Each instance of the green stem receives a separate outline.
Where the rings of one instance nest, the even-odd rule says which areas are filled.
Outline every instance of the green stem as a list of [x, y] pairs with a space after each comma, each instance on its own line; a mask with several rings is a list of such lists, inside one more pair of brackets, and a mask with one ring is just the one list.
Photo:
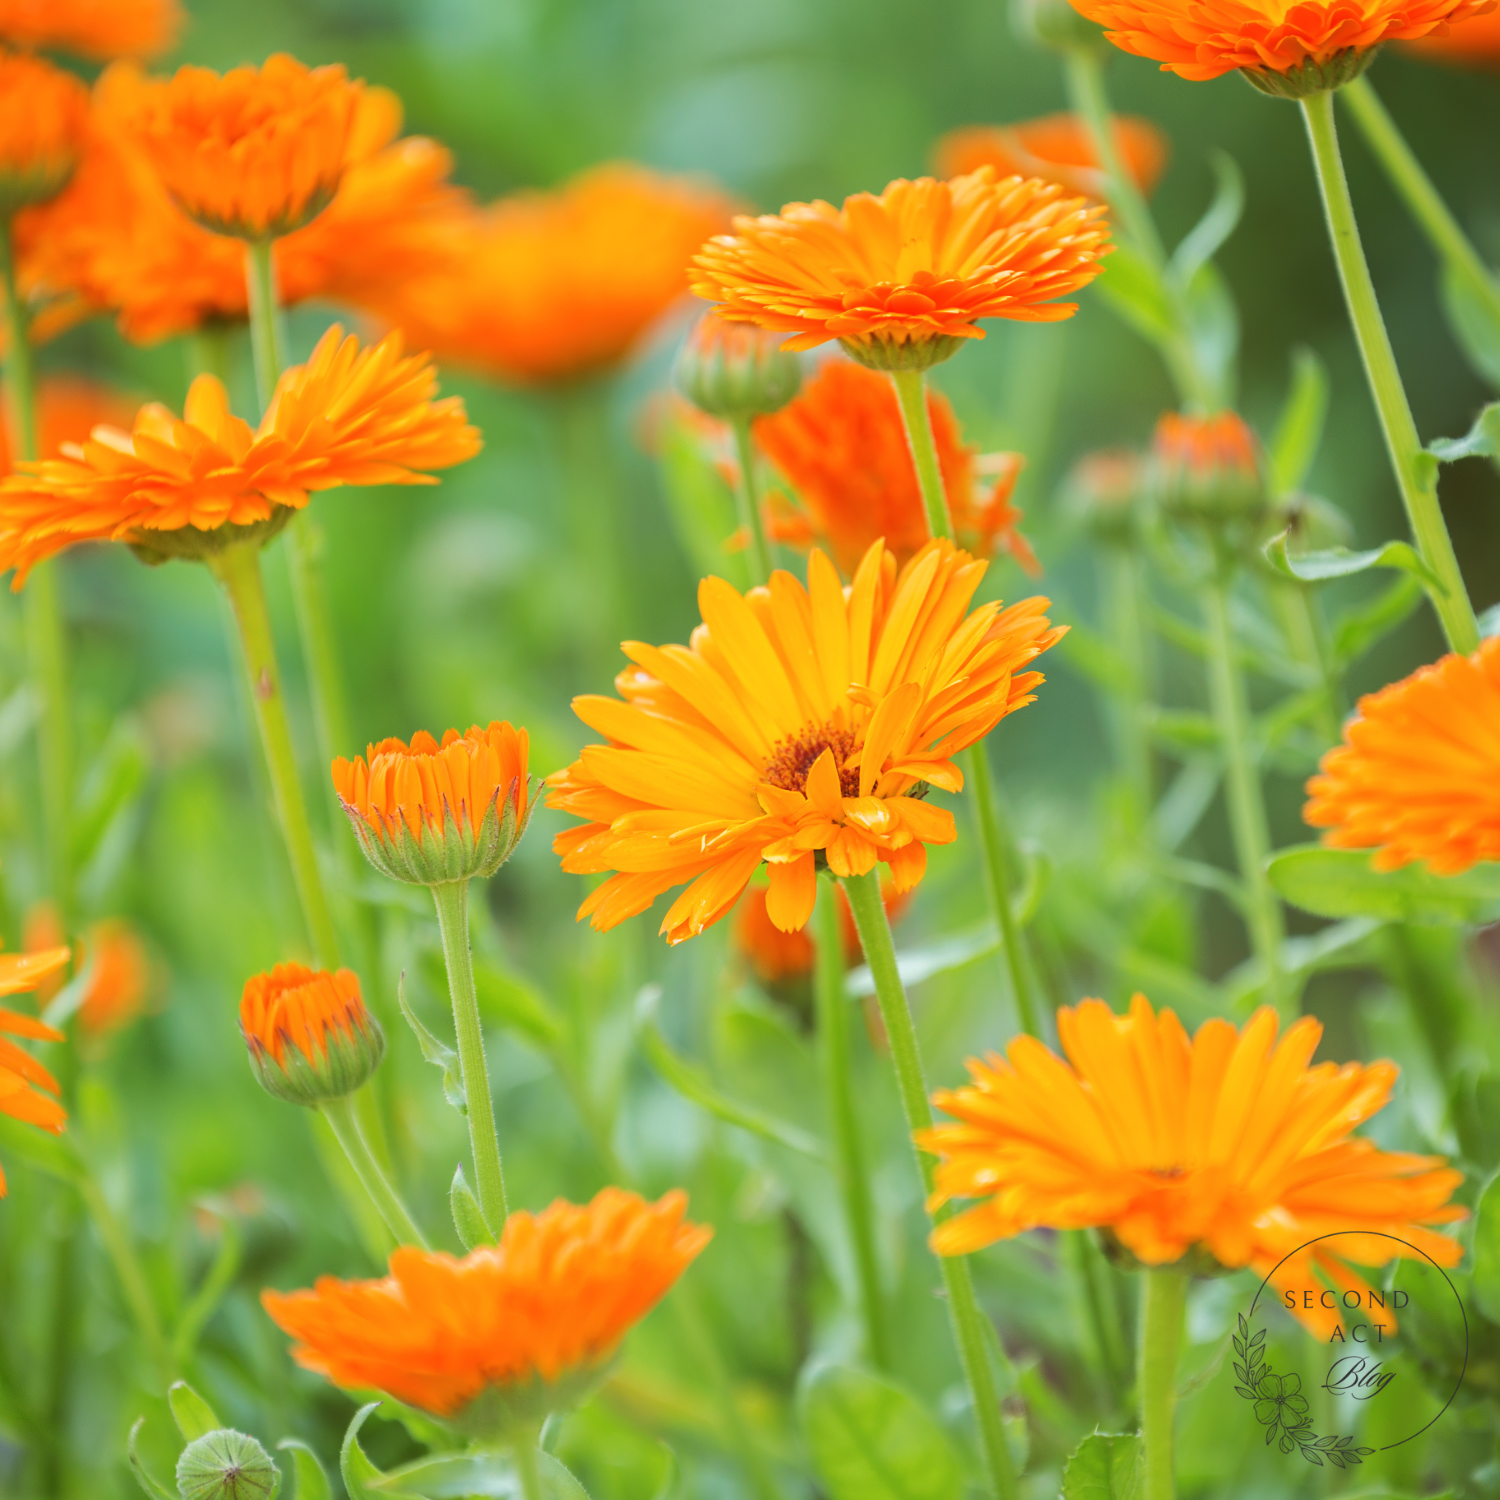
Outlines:
[[890, 1370], [891, 1363], [874, 1230], [874, 1214], [869, 1174], [851, 1083], [848, 1001], [844, 987], [845, 974], [843, 928], [836, 882], [821, 882], [816, 907], [815, 999], [817, 1015], [817, 1034], [824, 1089], [833, 1128], [840, 1185], [853, 1252], [865, 1332], [867, 1358], [876, 1369]]
[[210, 565], [229, 596], [239, 633], [265, 759], [295, 883], [309, 935], [320, 966], [331, 970], [339, 966], [338, 942], [325, 895], [292, 744], [259, 561], [259, 544], [254, 540], [233, 543], [211, 556]]
[[[42, 808], [50, 891], [62, 922], [69, 923], [71, 908], [71, 877], [68, 845], [72, 767], [72, 725], [68, 698], [66, 642], [56, 561], [47, 561], [32, 569], [25, 594], [24, 618], [31, 682], [39, 706], [38, 739]], [[7, 345], [5, 372], [9, 424], [17, 460], [30, 462], [39, 456], [37, 388], [29, 330], [30, 320], [17, 283], [11, 218], [0, 216], [0, 284], [3, 288]]]
[[1144, 1486], [1142, 1500], [1175, 1500], [1173, 1421], [1176, 1398], [1176, 1378], [1189, 1276], [1183, 1271], [1168, 1269], [1143, 1271], [1142, 1308], [1139, 1368], [1139, 1396], [1142, 1418], [1142, 1444], [1144, 1452]]
[[1099, 1358], [1102, 1393], [1109, 1409], [1119, 1404], [1128, 1380], [1128, 1363], [1118, 1309], [1107, 1282], [1110, 1270], [1090, 1231], [1064, 1231], [1062, 1235], [1073, 1274], [1081, 1294], [1088, 1329]]
[[1140, 818], [1147, 819], [1154, 800], [1154, 792], [1148, 708], [1153, 696], [1151, 665], [1142, 607], [1142, 569], [1136, 552], [1127, 545], [1110, 545], [1104, 558], [1104, 616], [1111, 643], [1128, 669], [1115, 697], [1116, 748], [1124, 778], [1136, 798]]
[[981, 741], [971, 748], [966, 758], [983, 853], [987, 885], [996, 917], [1020, 1027], [1027, 1035], [1040, 1036], [1040, 1022], [1024, 945], [1024, 935], [1015, 917], [1011, 896], [1013, 886], [1007, 842], [998, 807], [985, 743]]
[[490, 1231], [498, 1238], [508, 1214], [476, 989], [474, 983], [467, 911], [468, 880], [463, 880], [431, 886], [436, 908], [449, 982], [480, 1209]]
[[1229, 578], [1220, 564], [1203, 592], [1203, 606], [1210, 647], [1210, 699], [1225, 765], [1227, 801], [1237, 860], [1246, 896], [1247, 916], [1252, 945], [1264, 968], [1271, 1002], [1285, 1015], [1290, 999], [1281, 969], [1281, 948], [1285, 933], [1281, 907], [1266, 868], [1270, 852], [1268, 820], [1253, 747], [1248, 699], [1229, 616]]
[[757, 462], [752, 433], [752, 419], [748, 416], [737, 416], [731, 422], [735, 439], [741, 479], [736, 491], [741, 524], [748, 532], [751, 579], [753, 585], [767, 585], [774, 567], [774, 560], [761, 509], [761, 497], [757, 471]]
[[891, 376], [899, 402], [905, 430], [928, 520], [929, 530], [933, 537], [955, 539], [933, 433], [927, 399], [925, 372], [913, 369], [892, 372]]
[[519, 1480], [522, 1500], [545, 1500], [538, 1462], [538, 1451], [539, 1430], [527, 1430], [519, 1434], [513, 1445], [517, 1475]]
[[1339, 150], [1332, 94], [1324, 91], [1301, 101], [1334, 252], [1348, 309], [1402, 499], [1418, 549], [1438, 579], [1439, 589], [1429, 590], [1451, 649], [1466, 654], [1478, 649], [1478, 627], [1437, 496], [1437, 464], [1423, 450], [1399, 372], [1362, 247], [1355, 214]]
[[[933, 1119], [915, 1029], [897, 964], [894, 946], [875, 872], [842, 880], [875, 986], [909, 1131], [915, 1133], [932, 1127]], [[973, 1402], [991, 1491], [996, 1500], [1015, 1500], [1019, 1493], [1017, 1478], [1005, 1436], [1003, 1419], [987, 1344], [985, 1321], [975, 1294], [969, 1262], [964, 1257], [939, 1257], [952, 1331]], [[931, 1157], [916, 1150], [917, 1162], [926, 1193], [932, 1192], [935, 1170]]]
[[173, 1377], [171, 1354], [147, 1280], [126, 1230], [109, 1206], [101, 1189], [92, 1177], [87, 1176], [78, 1182], [78, 1191], [114, 1269], [130, 1315], [157, 1371], [164, 1391]]
[[1273, 601], [1281, 620], [1282, 630], [1294, 660], [1318, 676], [1323, 695], [1314, 720], [1314, 728], [1324, 743], [1331, 745], [1339, 740], [1344, 709], [1341, 685], [1333, 661], [1312, 585], [1284, 579], [1273, 584]]
[[372, 1153], [357, 1119], [352, 1098], [347, 1096], [323, 1102], [320, 1109], [375, 1208], [399, 1244], [428, 1248], [427, 1241]]
[[280, 321], [273, 254], [273, 240], [246, 243], [246, 272], [249, 325], [258, 396], [263, 413], [270, 406], [284, 362], [284, 342]]
[[1341, 89], [1341, 95], [1401, 197], [1440, 258], [1486, 308], [1496, 323], [1500, 325], [1500, 285], [1435, 187], [1366, 77], [1361, 77]]

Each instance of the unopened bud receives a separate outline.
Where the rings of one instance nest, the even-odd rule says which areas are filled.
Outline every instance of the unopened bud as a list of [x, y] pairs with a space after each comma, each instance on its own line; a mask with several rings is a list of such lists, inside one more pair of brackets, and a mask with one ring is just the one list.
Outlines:
[[351, 971], [321, 972], [297, 964], [284, 964], [248, 980], [241, 1000], [240, 1023], [256, 1078], [272, 1096], [310, 1107], [351, 1094], [370, 1078], [383, 1057], [385, 1042], [379, 1023], [364, 1006], [357, 977]]
[[1208, 417], [1169, 413], [1159, 420], [1151, 449], [1152, 487], [1162, 511], [1173, 519], [1221, 524], [1259, 519], [1265, 512], [1268, 499], [1255, 435], [1237, 414], [1229, 410]]
[[1012, 29], [1022, 38], [1056, 50], [1065, 50], [1083, 47], [1102, 47], [1104, 40], [1102, 28], [1079, 13], [1068, 0], [1011, 0], [1010, 15]]
[[195, 1440], [183, 1450], [176, 1467], [176, 1480], [181, 1500], [270, 1500], [278, 1491], [281, 1480], [280, 1472], [265, 1449], [255, 1438], [231, 1429], [219, 1429]]
[[786, 336], [750, 324], [730, 322], [711, 311], [701, 318], [689, 334], [675, 363], [674, 380], [684, 396], [706, 414], [729, 421], [777, 412], [795, 396], [801, 384], [801, 367], [797, 354], [781, 349]]
[[1066, 479], [1063, 489], [1064, 503], [1079, 519], [1096, 540], [1107, 545], [1128, 545], [1136, 535], [1139, 502], [1147, 483], [1146, 464], [1139, 453], [1127, 448], [1089, 453], [1077, 463]]

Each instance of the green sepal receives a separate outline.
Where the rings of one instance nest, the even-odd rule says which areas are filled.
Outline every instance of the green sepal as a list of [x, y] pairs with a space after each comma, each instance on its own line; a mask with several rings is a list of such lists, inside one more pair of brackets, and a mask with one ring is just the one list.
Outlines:
[[277, 1444], [278, 1450], [290, 1454], [295, 1478], [295, 1490], [293, 1500], [331, 1500], [331, 1489], [324, 1469], [314, 1450], [306, 1443], [299, 1439], [287, 1438]]
[[184, 1381], [176, 1381], [168, 1391], [168, 1400], [174, 1419], [185, 1442], [189, 1443], [221, 1428], [222, 1424], [206, 1401]]
[[1269, 70], [1241, 69], [1242, 75], [1257, 91], [1275, 97], [1298, 100], [1341, 88], [1361, 75], [1374, 60], [1379, 50], [1378, 46], [1365, 48], [1352, 47], [1344, 49], [1322, 62], [1309, 58], [1297, 67], [1285, 72]]
[[952, 357], [966, 340], [957, 336], [941, 335], [926, 339], [898, 340], [877, 335], [864, 339], [840, 339], [840, 345], [851, 358], [868, 368], [889, 373], [915, 370], [924, 371]]
[[322, 1058], [308, 1058], [295, 1043], [285, 1045], [280, 1063], [255, 1037], [245, 1034], [250, 1066], [258, 1082], [269, 1094], [291, 1103], [311, 1107], [355, 1093], [372, 1076], [384, 1056], [385, 1042], [383, 1030], [374, 1015], [364, 1009], [352, 1030], [330, 1025], [324, 1032], [325, 1049]]
[[457, 1233], [467, 1250], [493, 1246], [496, 1241], [485, 1220], [478, 1201], [467, 1181], [461, 1162], [456, 1169], [450, 1189], [450, 1208]]

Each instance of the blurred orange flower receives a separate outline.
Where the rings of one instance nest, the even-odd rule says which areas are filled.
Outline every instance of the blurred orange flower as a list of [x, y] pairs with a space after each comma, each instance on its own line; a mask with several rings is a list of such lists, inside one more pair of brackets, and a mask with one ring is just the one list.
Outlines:
[[558, 1200], [538, 1215], [518, 1210], [507, 1218], [498, 1247], [479, 1249], [462, 1258], [405, 1247], [394, 1251], [386, 1279], [351, 1283], [323, 1276], [311, 1290], [262, 1293], [263, 1304], [274, 1321], [295, 1340], [293, 1356], [302, 1365], [343, 1387], [379, 1389], [477, 1436], [495, 1436], [505, 1417], [535, 1402], [534, 1420], [599, 1374], [626, 1334], [665, 1294], [708, 1243], [712, 1231], [685, 1220], [686, 1196], [674, 1190], [653, 1205], [625, 1190], [608, 1186], [585, 1207]]
[[716, 304], [720, 316], [790, 333], [786, 348], [808, 349], [837, 338], [861, 362], [888, 364], [913, 358], [926, 363], [956, 347], [952, 340], [984, 337], [975, 324], [984, 317], [1050, 322], [1071, 316], [1077, 305], [1052, 300], [1087, 285], [1100, 271], [1099, 259], [1110, 249], [1103, 209], [1038, 180], [1001, 179], [992, 167], [984, 167], [949, 183], [928, 178], [894, 181], [880, 195], [856, 194], [837, 209], [827, 202], [791, 203], [778, 215], [735, 218], [734, 233], [709, 240], [694, 261], [693, 291]]
[[146, 57], [165, 51], [175, 39], [182, 17], [177, 0], [0, 0], [0, 42], [24, 48], [54, 48], [99, 60], [115, 57]]
[[[1306, 1284], [1315, 1265], [1340, 1288], [1365, 1287], [1343, 1258], [1372, 1267], [1392, 1259], [1391, 1234], [1450, 1266], [1463, 1255], [1459, 1243], [1426, 1227], [1467, 1217], [1448, 1200], [1464, 1178], [1439, 1158], [1386, 1152], [1351, 1132], [1386, 1104], [1399, 1069], [1391, 1062], [1309, 1065], [1323, 1032], [1312, 1016], [1295, 1021], [1277, 1045], [1278, 1017], [1262, 1007], [1240, 1031], [1225, 1019], [1208, 1020], [1191, 1040], [1172, 1010], [1156, 1013], [1139, 994], [1124, 1017], [1095, 999], [1057, 1012], [1065, 1063], [1033, 1037], [1017, 1037], [1004, 1057], [969, 1062], [972, 1084], [934, 1094], [934, 1104], [957, 1120], [918, 1133], [919, 1145], [940, 1157], [932, 1207], [959, 1196], [982, 1202], [936, 1226], [931, 1240], [939, 1254], [963, 1254], [1035, 1227], [1105, 1229], [1147, 1266], [1170, 1265], [1197, 1252], [1230, 1269], [1249, 1265], [1262, 1276], [1290, 1255], [1273, 1280], [1278, 1287]], [[1325, 1234], [1360, 1230], [1372, 1236], [1339, 1239], [1337, 1257], [1322, 1245], [1298, 1255], [1298, 1247]], [[1328, 1338], [1338, 1312], [1299, 1313]]]
[[151, 967], [146, 948], [133, 926], [122, 918], [105, 919], [90, 927], [77, 952], [77, 965], [92, 976], [78, 1009], [80, 1027], [86, 1034], [96, 1038], [127, 1025], [142, 1013], [151, 988]]
[[[199, 227], [178, 209], [128, 128], [147, 84], [137, 69], [119, 64], [103, 73], [94, 90], [92, 139], [68, 188], [54, 202], [21, 215], [17, 227], [21, 279], [34, 303], [73, 300], [83, 311], [113, 311], [126, 338], [146, 343], [198, 328], [209, 321], [243, 319], [247, 316], [245, 254], [241, 243]], [[453, 158], [441, 145], [422, 137], [399, 138], [402, 107], [388, 90], [366, 88], [357, 97], [348, 145], [348, 166], [329, 206], [306, 226], [276, 240], [272, 250], [280, 299], [287, 307], [315, 297], [366, 309], [384, 304], [391, 291], [433, 264], [470, 211], [468, 195], [448, 181]]]
[[[843, 575], [850, 577], [872, 543], [881, 538], [903, 564], [928, 541], [928, 521], [894, 388], [886, 375], [846, 360], [830, 360], [780, 412], [757, 420], [753, 430], [763, 451], [796, 492], [799, 508], [772, 508], [770, 530], [778, 540], [804, 547], [814, 544], [827, 548]], [[1032, 549], [1016, 528], [1022, 516], [1009, 499], [1024, 461], [1016, 454], [996, 454], [987, 460], [995, 477], [986, 494], [979, 496], [978, 453], [964, 445], [957, 420], [943, 395], [928, 391], [928, 409], [955, 533], [960, 546], [979, 556], [1008, 552], [1034, 577], [1041, 571]]]
[[[1089, 130], [1079, 115], [1059, 113], [1003, 126], [974, 125], [950, 131], [938, 141], [934, 155], [939, 176], [956, 178], [989, 164], [1001, 177], [1018, 176], [1055, 182], [1072, 192], [1103, 201], [1105, 184]], [[1162, 174], [1170, 148], [1166, 136], [1149, 121], [1135, 117], [1115, 116], [1111, 121], [1115, 147], [1123, 167], [1143, 193], [1150, 193]]]
[[440, 356], [517, 384], [553, 384], [582, 378], [624, 362], [666, 310], [687, 291], [687, 263], [704, 238], [727, 225], [732, 204], [720, 191], [696, 179], [659, 174], [630, 163], [596, 165], [554, 190], [516, 193], [475, 214], [439, 257], [432, 273], [395, 290], [384, 310], [388, 317]]
[[[54, 1077], [26, 1051], [8, 1039], [8, 1035], [55, 1042], [63, 1040], [62, 1034], [38, 1019], [0, 1007], [0, 1113], [55, 1133], [63, 1131], [67, 1115], [55, 1099], [46, 1096], [61, 1093]], [[71, 955], [65, 946], [43, 952], [0, 956], [0, 997], [31, 991], [65, 967]], [[0, 1168], [0, 1197], [6, 1190], [4, 1172]]]
[[75, 76], [38, 57], [0, 50], [0, 215], [9, 216], [26, 207], [55, 197], [64, 188], [82, 151], [88, 127], [89, 99], [88, 89]]
[[1151, 454], [1153, 483], [1164, 508], [1180, 514], [1223, 516], [1252, 512], [1260, 508], [1265, 496], [1259, 444], [1253, 431], [1237, 413], [1228, 410], [1208, 415], [1168, 412], [1159, 419], [1154, 433]]
[[1192, 80], [1209, 80], [1242, 69], [1252, 81], [1282, 93], [1278, 76], [1307, 74], [1313, 87], [1330, 87], [1354, 77], [1376, 48], [1387, 40], [1419, 38], [1462, 19], [1493, 10], [1494, 0], [1306, 0], [1289, 6], [1278, 0], [1073, 0], [1076, 10], [1107, 29], [1107, 38], [1124, 51], [1159, 61], [1163, 69]]
[[668, 888], [691, 882], [664, 916], [660, 931], [675, 945], [726, 915], [760, 864], [769, 865], [768, 912], [783, 931], [801, 928], [812, 912], [821, 860], [838, 876], [863, 874], [884, 861], [898, 890], [911, 889], [925, 872], [927, 843], [947, 844], [957, 837], [952, 813], [923, 800], [927, 786], [958, 791], [963, 776], [951, 757], [987, 734], [1003, 717], [1030, 702], [1042, 677], [1023, 668], [1064, 633], [1047, 625], [1045, 598], [1028, 599], [1004, 611], [994, 602], [965, 613], [987, 567], [945, 541], [935, 541], [898, 571], [895, 557], [879, 542], [870, 548], [847, 592], [822, 551], [809, 554], [807, 587], [786, 571], [744, 597], [723, 579], [707, 578], [698, 587], [703, 622], [689, 647], [623, 644], [633, 665], [616, 679], [623, 700], [593, 695], [574, 699], [575, 713], [608, 742], [586, 746], [577, 762], [549, 778], [549, 805], [585, 820], [553, 841], [568, 872], [612, 873], [579, 908], [601, 931], [645, 910]]
[[1475, 67], [1493, 68], [1500, 63], [1500, 10], [1491, 10], [1405, 43], [1404, 50], [1430, 60]]
[[280, 521], [307, 504], [311, 493], [344, 485], [434, 483], [424, 470], [446, 468], [474, 455], [481, 443], [458, 397], [435, 401], [436, 373], [424, 356], [403, 357], [397, 333], [365, 351], [336, 325], [324, 335], [307, 364], [286, 370], [258, 430], [231, 414], [223, 385], [212, 376], [200, 376], [191, 387], [182, 421], [154, 402], [139, 411], [132, 434], [102, 426], [84, 445], [67, 447], [65, 458], [42, 461], [0, 483], [0, 569], [15, 567], [17, 589], [34, 563], [81, 540], [121, 540], [167, 555], [201, 555], [204, 532]]
[[349, 78], [342, 64], [311, 69], [286, 54], [272, 54], [261, 67], [239, 67], [221, 75], [203, 67], [182, 67], [170, 80], [140, 79], [129, 126], [175, 203], [193, 220], [218, 233], [256, 242], [289, 233], [316, 217], [331, 201], [350, 162], [363, 83]]
[[[57, 457], [64, 444], [85, 442], [96, 426], [128, 424], [137, 408], [122, 395], [106, 386], [80, 376], [54, 376], [42, 380], [38, 393], [39, 451], [42, 457]], [[8, 416], [0, 428], [0, 475], [7, 474], [14, 468], [13, 450]], [[8, 403], [0, 401], [0, 408], [8, 412]]]
[[[736, 908], [733, 929], [733, 944], [762, 985], [774, 986], [805, 979], [813, 973], [816, 951], [812, 938], [805, 930], [783, 931], [773, 923], [768, 910], [766, 886], [754, 882], [746, 888]], [[845, 963], [851, 965], [863, 962], [863, 951], [847, 898], [841, 888], [838, 895]], [[911, 901], [913, 892], [897, 892], [888, 880], [882, 884], [882, 898], [889, 922], [896, 923]]]
[[1322, 842], [1336, 848], [1375, 849], [1371, 864], [1378, 870], [1392, 870], [1420, 860], [1436, 875], [1458, 875], [1480, 861], [1500, 861], [1500, 639], [1490, 638], [1471, 656], [1449, 654], [1400, 681], [1360, 699], [1356, 716], [1346, 725], [1343, 743], [1324, 755], [1319, 773], [1308, 780], [1304, 817], [1311, 826], [1326, 829]]

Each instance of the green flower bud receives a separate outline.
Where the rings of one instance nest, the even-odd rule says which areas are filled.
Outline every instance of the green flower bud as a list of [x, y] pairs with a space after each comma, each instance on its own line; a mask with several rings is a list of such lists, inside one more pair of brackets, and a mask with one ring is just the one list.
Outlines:
[[787, 336], [744, 323], [729, 322], [710, 310], [693, 328], [677, 358], [673, 377], [683, 396], [708, 415], [728, 420], [764, 415], [780, 410], [796, 395], [802, 381], [799, 356], [780, 348]]
[[281, 1480], [280, 1472], [265, 1449], [255, 1438], [231, 1429], [220, 1429], [195, 1440], [184, 1449], [177, 1464], [176, 1479], [181, 1500], [270, 1500], [278, 1491]]
[[1052, 49], [1063, 50], [1080, 47], [1101, 47], [1104, 41], [1102, 28], [1078, 12], [1068, 0], [1011, 0], [1010, 15], [1012, 29], [1021, 37]]
[[1153, 490], [1163, 513], [1177, 520], [1218, 524], [1259, 520], [1267, 512], [1268, 498], [1257, 442], [1252, 431], [1236, 413], [1228, 411], [1209, 416], [1168, 413], [1158, 423], [1152, 449]]

